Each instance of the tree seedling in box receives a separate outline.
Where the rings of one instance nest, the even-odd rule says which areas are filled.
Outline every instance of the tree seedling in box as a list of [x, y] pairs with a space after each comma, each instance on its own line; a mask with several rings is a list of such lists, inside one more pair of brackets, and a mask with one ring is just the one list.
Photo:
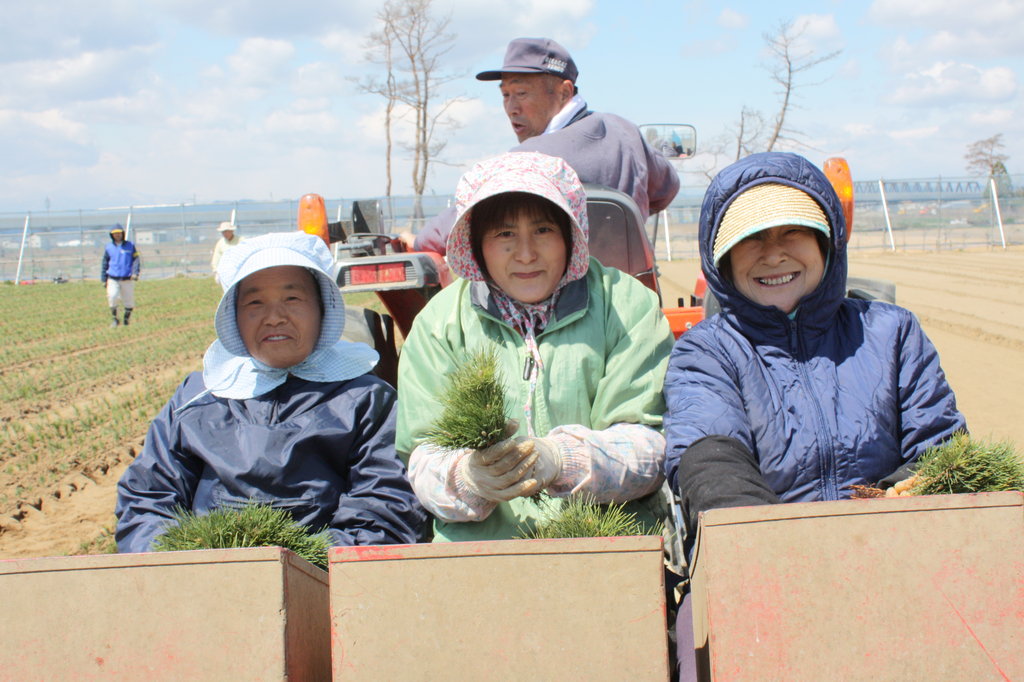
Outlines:
[[241, 508], [221, 508], [200, 516], [186, 510], [179, 510], [165, 532], [154, 540], [154, 549], [158, 551], [170, 551], [278, 546], [291, 550], [299, 556], [322, 569], [328, 570], [327, 552], [330, 545], [329, 537], [325, 530], [315, 532], [295, 522], [287, 511], [251, 501]]
[[1024, 460], [1010, 444], [1003, 442], [991, 444], [972, 440], [968, 434], [960, 432], [956, 434], [942, 445], [930, 448], [920, 456], [914, 467], [914, 475], [896, 484], [889, 491], [863, 486], [854, 486], [855, 492], [854, 497], [874, 497], [997, 492], [1015, 490], [1024, 490]]

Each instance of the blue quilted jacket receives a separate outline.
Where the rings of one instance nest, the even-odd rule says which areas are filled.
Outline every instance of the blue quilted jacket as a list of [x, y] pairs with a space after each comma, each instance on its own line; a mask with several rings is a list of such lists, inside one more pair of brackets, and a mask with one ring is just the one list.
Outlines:
[[[725, 169], [713, 181], [703, 200], [699, 231], [702, 265], [709, 287], [721, 304], [722, 312], [701, 322], [680, 338], [673, 349], [665, 382], [667, 455], [666, 475], [675, 490], [679, 463], [690, 444], [707, 435], [725, 435], [740, 441], [756, 456], [763, 479], [783, 502], [849, 498], [853, 484], [874, 484], [966, 426], [940, 365], [937, 352], [912, 313], [893, 304], [846, 299], [847, 254], [845, 222], [837, 196], [823, 173], [803, 157], [785, 153], [755, 154]], [[778, 309], [755, 304], [743, 296], [712, 264], [712, 246], [722, 216], [732, 199], [746, 189], [766, 181], [801, 188], [822, 205], [833, 229], [825, 272], [819, 286], [802, 300], [792, 318]]]

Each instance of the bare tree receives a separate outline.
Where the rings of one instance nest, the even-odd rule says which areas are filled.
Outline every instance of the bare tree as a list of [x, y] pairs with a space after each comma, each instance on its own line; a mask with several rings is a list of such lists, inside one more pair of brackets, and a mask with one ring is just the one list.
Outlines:
[[967, 171], [971, 175], [993, 176], [1006, 174], [1005, 162], [1009, 159], [1008, 155], [999, 152], [1006, 147], [1002, 141], [1002, 132], [991, 137], [970, 144], [964, 157]]
[[422, 217], [422, 196], [425, 191], [430, 164], [436, 162], [446, 142], [438, 137], [439, 128], [456, 128], [456, 123], [447, 115], [450, 107], [465, 98], [458, 97], [439, 101], [442, 85], [462, 76], [441, 73], [440, 60], [453, 47], [456, 36], [448, 31], [451, 15], [436, 19], [431, 13], [432, 0], [387, 0], [376, 15], [382, 27], [368, 39], [370, 61], [382, 64], [387, 70], [386, 81], [368, 81], [361, 86], [363, 91], [383, 96], [387, 102], [386, 114], [389, 187], [390, 193], [391, 143], [391, 127], [396, 106], [400, 104], [406, 106], [413, 117], [415, 130], [413, 141], [401, 145], [413, 153], [412, 182], [415, 197], [414, 216]]
[[734, 160], [738, 160], [744, 156], [754, 153], [762, 142], [766, 124], [763, 115], [758, 111], [745, 106], [741, 110], [740, 121], [736, 124], [735, 137], [735, 156]]
[[773, 33], [765, 33], [763, 37], [772, 55], [771, 61], [766, 67], [773, 81], [778, 85], [779, 105], [778, 111], [769, 123], [761, 112], [744, 105], [738, 122], [727, 128], [728, 142], [713, 151], [716, 165], [718, 156], [734, 157], [735, 160], [759, 151], [772, 151], [780, 142], [785, 141], [804, 146], [808, 146], [800, 141], [802, 133], [789, 127], [788, 122], [800, 89], [817, 85], [821, 82], [806, 82], [802, 78], [808, 71], [821, 64], [839, 57], [841, 50], [836, 50], [820, 56], [812, 49], [803, 48], [800, 41], [807, 26], [796, 26], [790, 21], [780, 23]]
[[366, 43], [366, 61], [384, 66], [386, 73], [385, 79], [369, 78], [358, 84], [359, 89], [365, 93], [379, 95], [385, 99], [386, 198], [390, 201], [392, 193], [392, 119], [394, 110], [399, 100], [399, 88], [395, 75], [393, 51], [394, 40], [392, 24], [379, 16], [382, 22], [381, 29], [370, 34]]
[[703, 145], [701, 152], [702, 160], [701, 165], [691, 170], [701, 173], [709, 182], [714, 177], [723, 159], [727, 162], [736, 160], [762, 149], [766, 126], [763, 115], [750, 107], [743, 106], [739, 120], [725, 129], [723, 133]]
[[807, 25], [797, 27], [790, 21], [779, 23], [774, 33], [762, 35], [773, 56], [772, 64], [769, 69], [772, 79], [779, 87], [780, 104], [765, 149], [771, 152], [780, 140], [795, 141], [802, 134], [786, 127], [787, 116], [792, 108], [797, 88], [819, 85], [822, 81], [808, 83], [799, 81], [800, 76], [815, 67], [839, 56], [842, 50], [836, 50], [823, 55], [816, 54], [814, 50], [800, 50], [799, 41]]

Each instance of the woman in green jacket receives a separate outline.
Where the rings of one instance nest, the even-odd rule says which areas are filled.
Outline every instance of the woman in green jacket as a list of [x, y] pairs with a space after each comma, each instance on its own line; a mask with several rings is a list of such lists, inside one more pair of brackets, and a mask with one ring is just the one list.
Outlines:
[[[448, 240], [448, 261], [459, 278], [434, 298], [419, 315], [403, 347], [399, 371], [399, 408], [396, 447], [408, 464], [413, 489], [435, 519], [435, 540], [509, 539], [551, 514], [553, 505], [534, 498], [541, 491], [554, 499], [584, 493], [603, 503], [637, 501], [647, 520], [660, 513], [657, 493], [663, 480], [664, 440], [660, 430], [664, 406], [661, 389], [673, 338], [654, 294], [632, 277], [589, 258], [585, 192], [574, 171], [560, 158], [519, 151], [482, 162], [461, 178], [456, 194], [458, 218]], [[441, 450], [424, 440], [441, 411], [439, 396], [448, 377], [468, 356], [484, 348], [496, 351], [516, 434], [487, 450]]]

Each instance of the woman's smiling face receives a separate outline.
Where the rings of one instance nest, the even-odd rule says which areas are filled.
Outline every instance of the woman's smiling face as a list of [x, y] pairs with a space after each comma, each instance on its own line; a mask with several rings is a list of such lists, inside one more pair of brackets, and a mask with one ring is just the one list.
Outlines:
[[489, 227], [483, 235], [482, 251], [487, 271], [494, 283], [512, 298], [524, 303], [535, 303], [545, 300], [554, 292], [566, 269], [568, 253], [561, 229], [553, 220], [521, 210], [518, 214], [510, 215], [499, 224]]
[[319, 286], [314, 276], [304, 268], [297, 266], [278, 266], [260, 270], [246, 277], [239, 283], [236, 302], [236, 319], [239, 332], [248, 351], [256, 359], [271, 367], [283, 369], [299, 364], [311, 354], [319, 338], [322, 318]]
[[792, 312], [803, 297], [813, 292], [821, 280], [824, 272], [824, 258], [820, 249], [815, 229], [797, 225], [785, 225], [762, 230], [740, 241], [728, 251], [732, 282], [743, 295], [753, 302], [767, 306], [773, 306], [788, 314]]

